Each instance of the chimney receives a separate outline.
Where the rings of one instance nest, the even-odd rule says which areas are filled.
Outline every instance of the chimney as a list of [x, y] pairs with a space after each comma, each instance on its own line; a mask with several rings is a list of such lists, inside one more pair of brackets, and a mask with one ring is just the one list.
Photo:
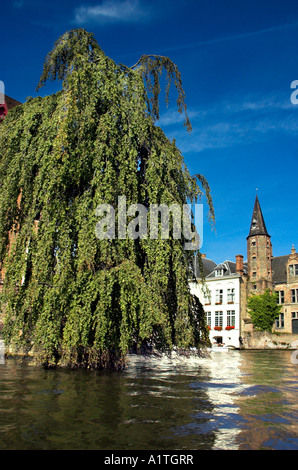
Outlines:
[[243, 256], [241, 255], [236, 255], [236, 272], [242, 275], [243, 275]]
[[202, 259], [203, 258], [206, 258], [206, 254], [201, 254]]

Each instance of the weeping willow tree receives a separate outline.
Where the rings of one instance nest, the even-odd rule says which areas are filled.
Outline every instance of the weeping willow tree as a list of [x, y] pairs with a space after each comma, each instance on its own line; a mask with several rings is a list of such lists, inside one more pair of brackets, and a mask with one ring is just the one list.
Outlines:
[[68, 32], [59, 38], [46, 58], [38, 89], [49, 80], [61, 80], [62, 90], [50, 96], [31, 98], [10, 112], [0, 127], [1, 162], [0, 167], [0, 256], [5, 278], [1, 296], [1, 307], [5, 317], [3, 336], [12, 351], [16, 349], [33, 353], [41, 363], [51, 367], [60, 364], [98, 368], [120, 367], [128, 351], [148, 345], [163, 349], [196, 347], [208, 337], [202, 308], [197, 299], [190, 295], [188, 281], [193, 252], [184, 250], [184, 239], [116, 238], [98, 240], [95, 231], [97, 221], [96, 208], [101, 204], [111, 204], [117, 210], [118, 195], [125, 195], [128, 204], [184, 204], [189, 201], [196, 202], [203, 194], [207, 195], [212, 218], [213, 208], [207, 181], [200, 175], [191, 176], [175, 143], [169, 140], [156, 124], [159, 114], [160, 74], [166, 72], [166, 101], [168, 100], [170, 83], [174, 83], [177, 93], [178, 112], [185, 113], [185, 125], [190, 131], [180, 74], [177, 68], [168, 58], [159, 56], [144, 56], [132, 67], [117, 64], [105, 55], [91, 33], [79, 28]]

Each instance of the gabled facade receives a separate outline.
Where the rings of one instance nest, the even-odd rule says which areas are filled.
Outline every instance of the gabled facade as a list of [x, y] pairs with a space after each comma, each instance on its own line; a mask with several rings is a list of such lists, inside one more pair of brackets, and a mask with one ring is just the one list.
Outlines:
[[[196, 267], [197, 278], [190, 281], [190, 289], [192, 294], [198, 297], [204, 308], [210, 333], [209, 337], [212, 345], [218, 345], [231, 346], [236, 348], [240, 348], [241, 326], [241, 309], [246, 298], [246, 272], [247, 266], [243, 262], [243, 256], [238, 255], [235, 262], [227, 260], [217, 265], [213, 261], [203, 257], [202, 261], [205, 278], [204, 284], [199, 274], [200, 272]], [[195, 264], [199, 263], [196, 257]]]
[[273, 258], [272, 259], [273, 281], [274, 290], [278, 293], [279, 298], [278, 301], [282, 307], [281, 312], [275, 323], [275, 331], [285, 332], [298, 334], [298, 254], [292, 245], [291, 254], [289, 255]]
[[277, 257], [273, 257], [271, 238], [267, 231], [264, 219], [257, 195], [256, 198], [251, 223], [250, 230], [247, 240], [248, 270], [248, 295], [255, 293], [263, 293], [266, 288], [278, 292], [279, 302], [282, 306], [281, 314], [276, 320], [274, 327], [275, 331], [286, 333], [298, 333], [298, 256], [293, 245], [291, 254]]
[[[273, 257], [271, 238], [267, 230], [258, 198], [256, 195], [247, 243], [247, 262], [243, 263], [243, 256], [237, 254], [235, 263], [227, 260], [218, 264], [202, 255], [201, 267], [197, 257], [194, 264], [194, 275], [190, 283], [190, 292], [198, 297], [204, 308], [210, 332], [210, 339], [212, 343], [220, 343], [228, 346], [241, 347], [241, 336], [247, 332], [253, 330], [253, 325], [247, 309], [247, 299], [250, 295], [263, 293], [266, 288], [278, 292], [279, 302], [282, 306], [281, 312], [274, 325], [274, 330], [284, 333], [298, 333], [298, 254], [293, 246], [290, 255]], [[203, 275], [205, 282], [201, 279]]]

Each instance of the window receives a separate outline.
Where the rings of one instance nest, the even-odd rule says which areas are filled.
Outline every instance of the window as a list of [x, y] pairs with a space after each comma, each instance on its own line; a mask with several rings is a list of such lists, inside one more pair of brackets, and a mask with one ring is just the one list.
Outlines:
[[210, 328], [211, 326], [211, 312], [206, 312], [206, 316], [207, 324]]
[[215, 311], [215, 327], [222, 327], [223, 325], [223, 312], [221, 311]]
[[256, 241], [252, 241], [251, 245], [254, 246], [256, 246]]
[[298, 303], [298, 289], [291, 289], [291, 303]]
[[252, 274], [253, 277], [256, 277], [256, 272], [255, 270]]
[[298, 312], [292, 312], [291, 315], [292, 319], [298, 318]]
[[278, 304], [283, 304], [284, 302], [284, 292], [282, 289], [281, 291], [277, 291], [278, 297]]
[[235, 310], [228, 310], [227, 313], [227, 326], [234, 326], [235, 328]]
[[233, 288], [229, 288], [227, 291], [227, 299], [228, 303], [234, 303], [235, 299], [235, 289]]
[[217, 304], [221, 304], [223, 301], [223, 290], [221, 289], [217, 289], [216, 292], [216, 302]]
[[298, 264], [292, 264], [294, 265], [290, 265], [289, 268], [289, 275], [292, 276], [298, 276]]
[[277, 317], [275, 324], [276, 322], [276, 327], [279, 328], [284, 328], [284, 314], [282, 313], [281, 312], [278, 318]]
[[222, 269], [218, 269], [215, 271], [215, 275], [216, 277], [223, 276], [224, 272], [225, 271], [221, 268]]

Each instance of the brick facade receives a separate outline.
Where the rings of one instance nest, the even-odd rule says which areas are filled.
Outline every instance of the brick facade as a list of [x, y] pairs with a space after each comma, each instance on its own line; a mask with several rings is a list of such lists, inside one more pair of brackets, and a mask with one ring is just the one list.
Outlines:
[[[251, 294], [262, 294], [266, 288], [273, 290], [279, 293], [279, 302], [282, 306], [281, 315], [277, 318], [273, 329], [282, 333], [298, 333], [298, 256], [293, 245], [290, 255], [277, 257], [273, 257], [271, 238], [267, 231], [260, 205], [257, 196], [256, 199], [251, 224], [250, 231], [247, 240], [247, 275], [247, 297]], [[247, 317], [243, 324], [244, 330], [249, 331], [252, 327]]]
[[287, 260], [284, 264], [285, 268], [284, 270], [285, 278], [283, 282], [281, 279], [275, 283], [274, 288], [279, 295], [279, 302], [282, 306], [281, 313], [275, 324], [275, 331], [294, 333], [298, 333], [298, 254], [293, 246], [290, 254]]
[[[247, 298], [253, 294], [262, 294], [266, 288], [279, 292], [279, 302], [282, 306], [281, 314], [276, 320], [273, 330], [287, 334], [298, 334], [298, 254], [293, 247], [290, 255], [286, 255], [278, 257], [273, 257], [271, 238], [267, 231], [265, 223], [258, 198], [256, 197], [247, 243], [247, 262], [243, 263], [243, 255], [236, 255], [236, 263], [227, 261], [218, 265], [204, 256], [202, 260], [207, 285], [212, 289], [212, 285], [222, 285], [223, 293], [228, 289], [228, 283], [232, 276], [237, 277], [237, 306], [237, 314], [239, 314], [239, 336], [252, 333], [254, 329], [253, 324], [247, 309]], [[206, 304], [203, 293], [190, 281], [191, 291], [201, 299], [206, 311], [212, 320], [213, 310], [217, 311], [215, 295], [213, 300], [214, 306], [210, 303]], [[199, 269], [195, 269], [194, 277], [200, 281]]]
[[267, 231], [257, 195], [256, 197], [249, 234], [247, 238], [247, 253], [248, 275], [248, 293], [261, 293], [267, 288], [272, 289], [272, 268], [271, 264], [272, 254], [272, 247], [271, 238]]

